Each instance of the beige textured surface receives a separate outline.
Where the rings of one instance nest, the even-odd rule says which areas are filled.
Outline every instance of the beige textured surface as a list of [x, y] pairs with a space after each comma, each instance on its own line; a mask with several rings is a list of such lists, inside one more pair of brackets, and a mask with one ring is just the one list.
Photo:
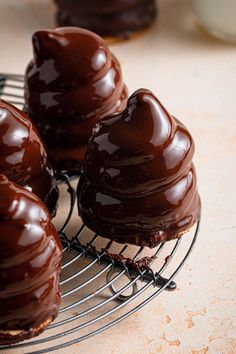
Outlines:
[[[112, 48], [122, 63], [125, 80], [131, 92], [138, 87], [146, 87], [154, 91], [172, 113], [183, 121], [190, 129], [195, 139], [196, 145], [195, 163], [198, 170], [199, 184], [203, 205], [203, 218], [200, 236], [193, 253], [177, 279], [179, 289], [173, 293], [164, 293], [139, 312], [106, 332], [74, 346], [58, 351], [62, 353], [146, 354], [167, 353], [196, 354], [215, 353], [231, 354], [236, 353], [236, 286], [234, 273], [236, 269], [236, 223], [235, 219], [236, 177], [236, 47], [219, 42], [199, 32], [196, 28], [187, 1], [181, 0], [161, 0], [160, 5], [160, 17], [153, 29], [144, 35], [132, 41], [113, 45]], [[0, 71], [22, 73], [31, 56], [31, 47], [30, 38], [34, 30], [53, 26], [53, 6], [49, 0], [0, 0], [0, 43], [1, 47], [0, 64]]]

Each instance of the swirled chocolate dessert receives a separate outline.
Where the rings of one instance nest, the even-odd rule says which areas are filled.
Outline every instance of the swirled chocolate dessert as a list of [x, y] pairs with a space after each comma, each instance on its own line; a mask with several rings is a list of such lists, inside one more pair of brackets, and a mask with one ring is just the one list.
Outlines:
[[[58, 280], [60, 268], [61, 256], [61, 246], [58, 234], [51, 222], [51, 217], [47, 209], [37, 196], [21, 187], [14, 184], [7, 179], [4, 175], [0, 175], [0, 292], [0, 344], [12, 344], [35, 336], [39, 334], [54, 320], [58, 313], [60, 301], [60, 293], [58, 289]], [[19, 135], [24, 130], [18, 130]]]
[[25, 92], [26, 110], [37, 126], [45, 142], [50, 159], [54, 167], [59, 170], [79, 168], [87, 148], [88, 141], [92, 132], [93, 125], [108, 114], [121, 111], [125, 106], [127, 99], [127, 89], [123, 82], [120, 65], [118, 61], [110, 51], [104, 40], [96, 34], [81, 28], [71, 27], [67, 28], [60, 28], [52, 31], [44, 30], [36, 32], [33, 37], [34, 58], [27, 67], [25, 78]]
[[78, 189], [79, 205], [79, 213], [84, 223], [92, 230], [98, 234], [121, 243], [128, 243], [143, 246], [155, 247], [161, 242], [177, 238], [192, 227], [199, 218], [200, 214], [200, 200], [197, 189], [197, 182], [195, 169], [192, 160], [194, 152], [194, 144], [191, 136], [186, 127], [178, 120], [172, 117], [154, 95], [148, 90], [140, 89], [129, 98], [127, 106], [123, 112], [107, 117], [96, 125], [89, 143], [88, 149], [82, 169], [82, 175]]
[[5, 175], [12, 181], [34, 193], [45, 203], [51, 213], [55, 214], [58, 197], [58, 191], [52, 168], [49, 162], [42, 142], [35, 127], [25, 113], [21, 111], [9, 103], [0, 99], [0, 173]]
[[128, 38], [134, 34], [135, 32], [143, 30], [147, 28], [154, 22], [157, 13], [156, 0], [88, 0], [90, 1], [83, 0], [54, 0], [58, 6], [57, 19], [59, 26], [78, 26], [86, 28], [95, 32], [104, 37], [123, 38]]

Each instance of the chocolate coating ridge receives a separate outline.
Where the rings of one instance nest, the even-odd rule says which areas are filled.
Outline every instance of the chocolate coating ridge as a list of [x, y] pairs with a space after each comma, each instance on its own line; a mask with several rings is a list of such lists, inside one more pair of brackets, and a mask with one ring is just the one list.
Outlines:
[[0, 144], [1, 148], [0, 153], [0, 173], [4, 174], [12, 181], [22, 186], [39, 196], [53, 214], [55, 213], [58, 197], [58, 191], [52, 168], [48, 161], [46, 152], [36, 129], [26, 114], [7, 102], [0, 99]]
[[25, 92], [26, 110], [37, 126], [46, 144], [50, 158], [55, 168], [60, 170], [79, 167], [86, 151], [88, 143], [94, 124], [108, 114], [120, 111], [124, 108], [127, 98], [127, 89], [123, 82], [119, 63], [111, 52], [103, 39], [97, 35], [84, 29], [69, 27], [51, 31], [45, 30], [36, 32], [33, 36], [34, 59], [27, 68], [25, 78]]
[[93, 0], [86, 1], [84, 0], [54, 0], [58, 6], [57, 21], [60, 26], [78, 26], [86, 28], [95, 32], [102, 36], [109, 37], [113, 37], [126, 38], [131, 36], [134, 32], [142, 30], [150, 26], [155, 20], [157, 11], [155, 0]]
[[58, 313], [60, 301], [60, 293], [58, 289], [58, 281], [60, 269], [61, 255], [62, 254], [59, 236], [51, 221], [51, 217], [47, 209], [37, 196], [14, 184], [7, 179], [4, 175], [0, 175], [0, 291], [0, 344], [11, 344], [21, 340], [30, 338], [38, 334], [55, 319]]
[[105, 237], [124, 243], [129, 243], [144, 246], [154, 247], [161, 242], [176, 238], [191, 227], [200, 217], [200, 200], [196, 185], [196, 174], [192, 159], [194, 152], [194, 144], [190, 134], [184, 125], [170, 115], [153, 94], [148, 90], [140, 89], [130, 97], [126, 108], [122, 113], [110, 116], [96, 125], [89, 143], [88, 151], [84, 161], [82, 175], [78, 189], [79, 199], [79, 212], [84, 223], [95, 232]]

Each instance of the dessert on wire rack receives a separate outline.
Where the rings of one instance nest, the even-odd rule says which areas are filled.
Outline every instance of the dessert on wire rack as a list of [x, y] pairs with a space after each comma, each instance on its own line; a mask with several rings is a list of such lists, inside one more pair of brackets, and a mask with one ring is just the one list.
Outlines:
[[[79, 171], [70, 171], [56, 175], [60, 193], [58, 213], [54, 221], [59, 231], [63, 247], [63, 259], [60, 285], [62, 293], [62, 302], [59, 315], [55, 322], [39, 337], [11, 346], [0, 346], [0, 350], [11, 353], [23, 351], [29, 353], [45, 353], [59, 349], [86, 339], [105, 330], [121, 321], [148, 303], [164, 290], [172, 291], [176, 289], [176, 284], [173, 280], [184, 264], [192, 249], [196, 240], [199, 228], [199, 222], [184, 236], [170, 242], [162, 243], [152, 250], [147, 248], [128, 245], [122, 245], [100, 237], [89, 230], [79, 220], [77, 210], [77, 196], [76, 191], [79, 179]], [[23, 93], [24, 85], [23, 76], [11, 74], [0, 74], [0, 97], [22, 109], [24, 102]]]

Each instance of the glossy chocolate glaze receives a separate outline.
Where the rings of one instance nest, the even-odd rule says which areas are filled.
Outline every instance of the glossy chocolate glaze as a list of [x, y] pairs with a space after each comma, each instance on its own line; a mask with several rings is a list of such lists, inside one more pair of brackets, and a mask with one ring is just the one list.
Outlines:
[[129, 243], [144, 246], [155, 247], [158, 243], [175, 238], [187, 230], [199, 219], [200, 211], [200, 201], [196, 185], [196, 175], [192, 160], [194, 152], [194, 144], [190, 134], [184, 125], [170, 115], [153, 94], [149, 90], [141, 89], [133, 94], [128, 101], [128, 105], [123, 112], [109, 117], [97, 124], [90, 140], [87, 154], [84, 161], [82, 175], [78, 189], [79, 197], [79, 212], [83, 221], [88, 227], [102, 236], [124, 243]]
[[88, 141], [95, 123], [108, 114], [122, 110], [127, 100], [127, 90], [123, 82], [119, 63], [110, 51], [104, 40], [95, 34], [84, 29], [70, 27], [51, 31], [45, 30], [36, 32], [33, 36], [34, 59], [27, 68], [25, 78], [25, 92], [26, 110], [37, 126], [46, 144], [50, 158], [55, 168], [61, 170], [69, 168], [76, 168], [80, 165], [86, 151]]
[[60, 26], [66, 26], [70, 25], [83, 27], [91, 30], [102, 36], [109, 37], [117, 37], [126, 38], [133, 34], [134, 32], [142, 30], [148, 27], [154, 22], [157, 12], [155, 0], [94, 0], [84, 1], [86, 0], [54, 0], [58, 6], [57, 21]]
[[0, 153], [0, 173], [5, 174], [9, 179], [31, 191], [41, 198], [51, 212], [54, 213], [56, 207], [58, 196], [58, 191], [52, 168], [48, 161], [46, 152], [35, 128], [27, 116], [21, 111], [12, 105], [0, 99], [0, 144], [1, 148]]
[[38, 334], [57, 316], [60, 302], [60, 293], [58, 289], [58, 281], [62, 251], [59, 236], [51, 221], [51, 217], [47, 209], [38, 197], [22, 188], [9, 181], [4, 175], [0, 175], [0, 291], [0, 344], [7, 343], [11, 343], [28, 338]]

